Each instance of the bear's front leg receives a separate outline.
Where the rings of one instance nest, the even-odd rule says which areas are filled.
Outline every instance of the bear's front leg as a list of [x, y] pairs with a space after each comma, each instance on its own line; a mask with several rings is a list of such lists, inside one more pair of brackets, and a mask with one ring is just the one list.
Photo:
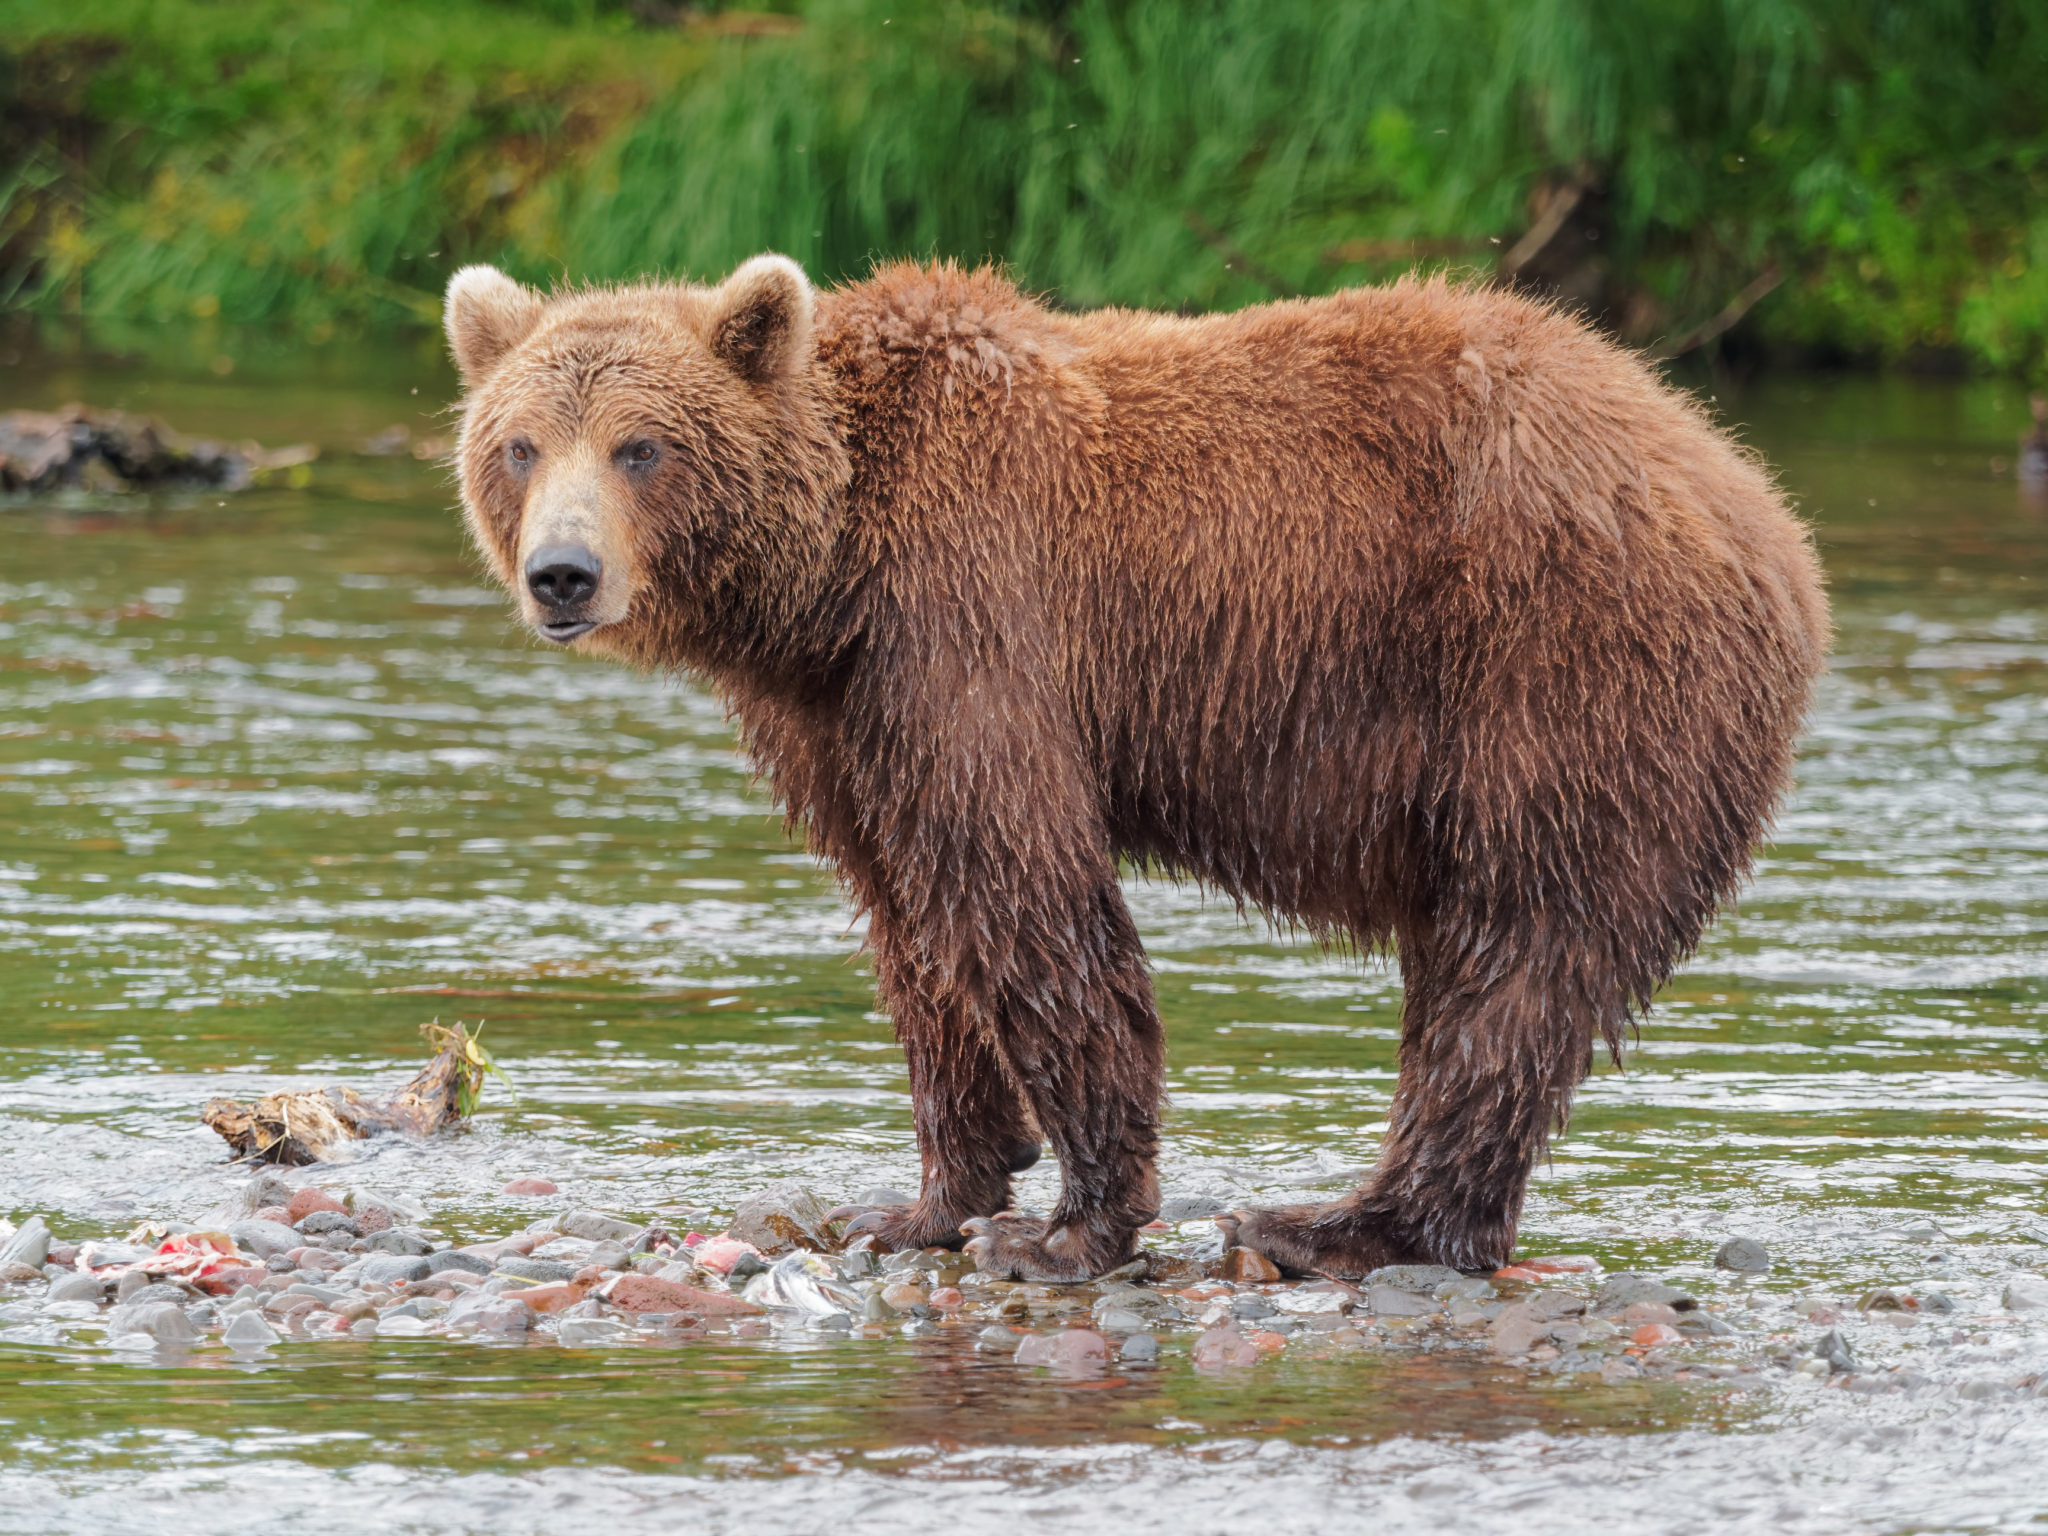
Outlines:
[[[933, 639], [877, 660], [878, 673], [852, 688], [845, 755], [862, 826], [874, 849], [889, 943], [924, 990], [937, 1033], [930, 1042], [906, 1037], [922, 1145], [965, 1144], [977, 1136], [986, 1153], [1009, 1152], [1017, 1142], [1002, 1120], [976, 1127], [952, 1115], [940, 1089], [950, 1071], [986, 1047], [1000, 1062], [1003, 1079], [1061, 1162], [1063, 1193], [1050, 1215], [1041, 1220], [977, 1210], [967, 1224], [972, 1254], [984, 1272], [1047, 1282], [1086, 1280], [1126, 1263], [1136, 1252], [1136, 1231], [1157, 1213], [1154, 1167], [1164, 1040], [1138, 935], [1124, 903], [1093, 785], [1069, 713], [1045, 688], [1053, 668], [1031, 665], [970, 664], [958, 641]], [[880, 664], [909, 653], [929, 657], [928, 670], [898, 672]]]

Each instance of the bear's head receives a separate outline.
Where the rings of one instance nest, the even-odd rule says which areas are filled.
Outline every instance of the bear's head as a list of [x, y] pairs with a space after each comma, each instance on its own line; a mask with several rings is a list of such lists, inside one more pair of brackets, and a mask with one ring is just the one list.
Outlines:
[[653, 283], [542, 295], [486, 265], [462, 268], [449, 283], [444, 323], [465, 390], [457, 459], [466, 517], [480, 550], [539, 635], [644, 665], [720, 666], [775, 647], [824, 588], [846, 462], [813, 353], [814, 291], [799, 267], [779, 256], [750, 259], [719, 287]]

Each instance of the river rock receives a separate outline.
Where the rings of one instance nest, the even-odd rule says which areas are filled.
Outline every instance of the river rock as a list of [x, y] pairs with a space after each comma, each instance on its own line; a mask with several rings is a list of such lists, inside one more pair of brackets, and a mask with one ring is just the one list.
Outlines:
[[555, 1229], [564, 1235], [599, 1242], [609, 1241], [618, 1243], [629, 1249], [646, 1234], [648, 1228], [605, 1213], [588, 1210], [575, 1210], [554, 1222]]
[[164, 1301], [151, 1301], [139, 1305], [123, 1304], [107, 1316], [108, 1336], [136, 1333], [148, 1335], [161, 1343], [179, 1345], [195, 1342], [200, 1336], [197, 1328], [177, 1304]]
[[573, 1279], [579, 1270], [579, 1265], [559, 1260], [533, 1258], [516, 1255], [506, 1255], [497, 1261], [495, 1272], [517, 1278], [543, 1283], [565, 1282]]
[[234, 445], [185, 437], [153, 418], [71, 404], [56, 412], [12, 411], [0, 415], [0, 491], [47, 492], [62, 489], [109, 491], [178, 485], [240, 490], [275, 472], [312, 463], [318, 452], [311, 444], [267, 450], [250, 441]]
[[1265, 1354], [1257, 1345], [1243, 1335], [1234, 1323], [1224, 1323], [1206, 1330], [1197, 1340], [1192, 1351], [1193, 1364], [1201, 1368], [1241, 1367], [1256, 1364]]
[[1262, 1254], [1248, 1247], [1238, 1246], [1227, 1249], [1223, 1255], [1208, 1266], [1209, 1277], [1241, 1284], [1261, 1284], [1278, 1282], [1282, 1277], [1279, 1268]]
[[1145, 1325], [1144, 1320], [1136, 1313], [1120, 1308], [1110, 1308], [1095, 1314], [1096, 1327], [1106, 1334], [1133, 1334], [1142, 1331]]
[[1374, 1270], [1364, 1278], [1366, 1287], [1385, 1287], [1433, 1296], [1438, 1287], [1462, 1279], [1459, 1272], [1446, 1266], [1430, 1265], [1391, 1265]]
[[0, 1265], [22, 1265], [39, 1272], [47, 1260], [52, 1240], [49, 1228], [41, 1215], [31, 1215], [0, 1247]]
[[351, 1266], [351, 1277], [358, 1283], [378, 1283], [389, 1285], [427, 1279], [432, 1272], [429, 1262], [425, 1257], [390, 1254], [375, 1254], [361, 1260], [357, 1266]]
[[244, 1265], [218, 1270], [197, 1280], [195, 1285], [210, 1294], [221, 1296], [234, 1296], [243, 1286], [256, 1286], [270, 1274], [266, 1267]]
[[714, 1292], [648, 1275], [629, 1273], [619, 1275], [596, 1293], [611, 1306], [628, 1313], [694, 1313], [701, 1317], [751, 1315], [760, 1313], [762, 1308], [730, 1293]]
[[457, 1272], [486, 1276], [492, 1272], [492, 1263], [476, 1254], [457, 1249], [449, 1249], [427, 1255], [429, 1273], [436, 1274]]
[[523, 1176], [510, 1181], [502, 1187], [501, 1194], [520, 1196], [545, 1196], [559, 1193], [558, 1186], [551, 1181], [538, 1176]]
[[742, 1202], [726, 1235], [735, 1240], [751, 1244], [764, 1255], [782, 1255], [801, 1249], [817, 1252], [827, 1251], [836, 1246], [829, 1231], [828, 1209], [811, 1189], [797, 1181], [782, 1181], [767, 1186]]
[[1432, 1296], [1409, 1289], [1387, 1285], [1370, 1285], [1366, 1292], [1367, 1306], [1373, 1315], [1381, 1317], [1427, 1317], [1439, 1314], [1443, 1307]]
[[46, 1299], [53, 1302], [89, 1301], [96, 1303], [103, 1299], [105, 1288], [104, 1283], [92, 1275], [83, 1273], [69, 1273], [52, 1281], [46, 1294]]
[[1830, 1329], [1815, 1345], [1812, 1351], [1813, 1357], [1825, 1362], [1830, 1370], [1838, 1374], [1852, 1374], [1860, 1372], [1863, 1368], [1838, 1330]]
[[16, 1262], [0, 1262], [0, 1283], [9, 1284], [27, 1284], [44, 1278], [42, 1267]]
[[558, 1344], [567, 1348], [589, 1348], [617, 1342], [633, 1336], [633, 1329], [629, 1326], [608, 1318], [598, 1317], [565, 1318], [558, 1326], [556, 1336]]
[[232, 1319], [221, 1333], [222, 1342], [233, 1348], [267, 1348], [280, 1342], [280, 1334], [267, 1323], [258, 1311], [244, 1311]]
[[316, 1212], [347, 1213], [342, 1201], [322, 1190], [308, 1185], [294, 1192], [287, 1206], [287, 1213], [291, 1223], [295, 1226], [306, 1217]]
[[1678, 1311], [1689, 1311], [1697, 1306], [1696, 1300], [1685, 1292], [1637, 1273], [1621, 1272], [1608, 1278], [1593, 1299], [1590, 1310], [1601, 1315], [1622, 1313], [1629, 1306], [1638, 1302], [1656, 1302], [1671, 1306]]
[[1159, 1339], [1148, 1333], [1138, 1332], [1125, 1339], [1118, 1351], [1118, 1359], [1133, 1363], [1147, 1363], [1159, 1359], [1160, 1349]]
[[1725, 1242], [1715, 1253], [1714, 1262], [1717, 1267], [1741, 1273], [1768, 1273], [1772, 1267], [1772, 1259], [1764, 1245], [1752, 1239], [1737, 1236]]
[[364, 1251], [422, 1258], [433, 1251], [432, 1242], [415, 1228], [408, 1226], [396, 1226], [370, 1232], [362, 1239]]
[[2026, 1311], [2048, 1309], [2048, 1280], [2029, 1275], [2014, 1278], [2005, 1286], [2002, 1296], [2002, 1304], [2007, 1311]]
[[279, 1222], [250, 1218], [231, 1223], [225, 1230], [239, 1248], [264, 1260], [285, 1254], [302, 1244], [303, 1237], [291, 1227]]
[[1023, 1336], [1006, 1326], [996, 1324], [983, 1328], [976, 1336], [976, 1350], [985, 1353], [1012, 1353], [1020, 1347]]
[[353, 1237], [361, 1235], [360, 1228], [354, 1219], [340, 1209], [320, 1208], [303, 1215], [295, 1223], [296, 1230], [308, 1236], [316, 1236], [333, 1232], [344, 1232]]

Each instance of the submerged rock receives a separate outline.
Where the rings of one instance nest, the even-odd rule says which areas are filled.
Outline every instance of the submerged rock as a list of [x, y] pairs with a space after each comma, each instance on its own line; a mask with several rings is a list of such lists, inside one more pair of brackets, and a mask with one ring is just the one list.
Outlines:
[[29, 1217], [0, 1247], [0, 1265], [20, 1265], [39, 1271], [47, 1259], [52, 1240], [49, 1228], [40, 1214]]
[[1772, 1267], [1772, 1259], [1763, 1244], [1749, 1238], [1735, 1237], [1722, 1244], [1714, 1256], [1714, 1262], [1717, 1267], [1741, 1273], [1768, 1273]]

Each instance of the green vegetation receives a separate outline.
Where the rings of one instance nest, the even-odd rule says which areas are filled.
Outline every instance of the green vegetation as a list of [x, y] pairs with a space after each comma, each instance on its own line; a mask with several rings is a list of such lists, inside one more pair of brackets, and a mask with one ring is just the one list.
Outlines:
[[1673, 347], [1742, 319], [1725, 340], [1785, 356], [1894, 360], [1938, 356], [2031, 373], [2048, 368], [2048, 5], [1982, 0], [837, 0], [804, 0], [779, 12], [680, 12], [652, 3], [324, 0], [0, 0], [0, 304], [84, 316], [287, 322], [317, 339], [340, 321], [427, 319], [453, 265], [488, 258], [530, 278], [719, 273], [749, 252], [780, 248], [826, 279], [860, 273], [878, 254], [995, 258], [1065, 302], [1212, 307], [1384, 278], [1415, 265], [1498, 271], [1586, 304], [1632, 342]]

